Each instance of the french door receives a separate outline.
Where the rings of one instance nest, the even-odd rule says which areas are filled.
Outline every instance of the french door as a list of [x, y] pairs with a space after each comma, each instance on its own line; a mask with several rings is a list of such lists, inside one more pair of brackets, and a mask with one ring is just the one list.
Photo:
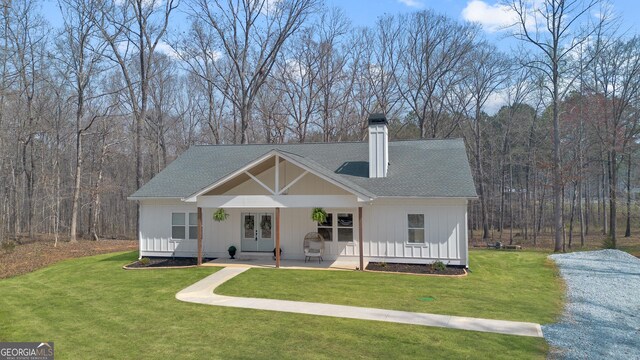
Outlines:
[[274, 246], [273, 213], [242, 213], [241, 246], [241, 250], [244, 252], [273, 252]]

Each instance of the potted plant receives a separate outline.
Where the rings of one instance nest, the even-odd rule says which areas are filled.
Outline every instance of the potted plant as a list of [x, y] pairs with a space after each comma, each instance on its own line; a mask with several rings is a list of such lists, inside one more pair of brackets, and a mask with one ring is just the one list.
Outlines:
[[235, 246], [233, 245], [232, 245], [228, 248], [228, 252], [229, 254], [231, 259], [235, 259], [234, 257], [236, 253], [237, 250]]
[[327, 218], [327, 213], [323, 208], [317, 207], [312, 209], [311, 219], [315, 222], [321, 224], [325, 222]]
[[[273, 251], [273, 260], [277, 259], [276, 258], [276, 248], [274, 248]], [[282, 256], [283, 251], [281, 247], [279, 250], [280, 254], [280, 259]]]
[[216, 222], [221, 222], [225, 220], [229, 217], [229, 215], [223, 208], [219, 208], [216, 212], [213, 213], [213, 220], [218, 221]]

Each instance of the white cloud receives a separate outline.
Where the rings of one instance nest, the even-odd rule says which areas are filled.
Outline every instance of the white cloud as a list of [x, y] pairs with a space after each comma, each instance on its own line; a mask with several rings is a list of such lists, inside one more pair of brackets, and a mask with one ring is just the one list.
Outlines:
[[424, 7], [424, 3], [422, 1], [416, 0], [397, 0], [398, 2], [403, 4], [408, 7], [417, 8], [422, 8]]
[[283, 0], [266, 0], [260, 5], [262, 5], [261, 14], [266, 16], [272, 13], [278, 9], [279, 3]]
[[508, 104], [508, 98], [507, 91], [503, 89], [504, 90], [497, 91], [490, 94], [485, 103], [483, 107], [483, 111], [485, 111], [488, 115], [492, 116], [496, 114], [502, 107]]
[[179, 54], [168, 44], [162, 41], [161, 41], [157, 44], [156, 49], [157, 51], [166, 55], [174, 59], [175, 59], [179, 58]]
[[285, 61], [285, 65], [283, 71], [290, 77], [296, 81], [300, 81], [307, 73], [307, 69], [296, 59], [290, 58]]
[[491, 5], [481, 0], [471, 0], [462, 11], [462, 17], [468, 21], [478, 23], [488, 32], [496, 32], [514, 24], [517, 20], [516, 16], [509, 7], [498, 3]]

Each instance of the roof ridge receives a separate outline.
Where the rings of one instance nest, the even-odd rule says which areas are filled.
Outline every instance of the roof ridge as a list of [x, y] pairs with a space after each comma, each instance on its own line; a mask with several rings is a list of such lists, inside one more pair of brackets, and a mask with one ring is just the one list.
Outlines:
[[[189, 147], [232, 147], [255, 146], [293, 146], [316, 145], [325, 145], [348, 144], [367, 144], [369, 141], [340, 141], [336, 142], [315, 142], [293, 143], [262, 143], [240, 144], [195, 144]], [[432, 142], [464, 140], [464, 139], [460, 137], [454, 138], [448, 138], [442, 139], [438, 138], [422, 139], [397, 139], [388, 141], [391, 145], [393, 143], [414, 142]]]

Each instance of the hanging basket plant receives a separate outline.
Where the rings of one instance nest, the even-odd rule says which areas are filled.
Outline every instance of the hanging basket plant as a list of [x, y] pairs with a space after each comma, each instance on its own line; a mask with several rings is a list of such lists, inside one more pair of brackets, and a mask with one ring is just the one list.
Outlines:
[[321, 223], [319, 224], [324, 223], [327, 219], [327, 212], [322, 208], [318, 207], [313, 209], [311, 214], [311, 218], [314, 222]]
[[229, 215], [223, 208], [219, 208], [213, 215], [213, 220], [218, 221], [216, 222], [221, 222], [225, 220], [229, 217]]

